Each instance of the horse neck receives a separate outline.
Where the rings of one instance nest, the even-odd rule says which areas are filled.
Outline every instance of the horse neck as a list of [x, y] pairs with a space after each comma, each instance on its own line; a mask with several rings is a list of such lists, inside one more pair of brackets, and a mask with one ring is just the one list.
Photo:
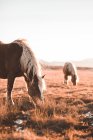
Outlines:
[[41, 77], [41, 68], [38, 60], [35, 59], [35, 61], [34, 59], [35, 63], [33, 65], [34, 70], [33, 68], [34, 71], [34, 75], [38, 76], [36, 77]]
[[30, 80], [31, 80], [37, 77], [38, 80], [40, 76], [41, 78], [41, 70], [39, 65], [36, 61], [35, 63], [29, 62], [27, 73], [28, 77], [29, 75]]

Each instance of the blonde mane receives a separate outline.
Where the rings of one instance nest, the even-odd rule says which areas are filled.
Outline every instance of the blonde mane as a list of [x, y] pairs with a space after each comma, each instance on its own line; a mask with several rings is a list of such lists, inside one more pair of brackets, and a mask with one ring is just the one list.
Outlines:
[[23, 52], [20, 60], [21, 66], [21, 67], [24, 72], [25, 74], [25, 72], [29, 75], [31, 68], [33, 68], [33, 76], [36, 75], [40, 77], [42, 76], [41, 73], [41, 68], [39, 62], [36, 58], [34, 53], [31, 49], [29, 44], [28, 43], [26, 39], [20, 39], [13, 41], [19, 44], [23, 47]]
[[73, 64], [72, 65], [73, 67], [75, 72], [76, 78], [77, 76], [76, 82], [78, 83], [79, 82], [79, 78], [77, 72], [76, 66]]
[[39, 62], [36, 58], [34, 53], [31, 49], [29, 43], [28, 44], [27, 40], [23, 39], [19, 40], [15, 40], [14, 42], [16, 42], [20, 44], [21, 46], [22, 44], [23, 50], [22, 55], [20, 61], [22, 72], [23, 70], [25, 74], [26, 72], [29, 77], [30, 72], [33, 71], [33, 78], [35, 75], [39, 78], [38, 79], [42, 81], [42, 86], [41, 91], [44, 90], [46, 90], [46, 87], [44, 79], [40, 79], [42, 78], [42, 72], [41, 67]]

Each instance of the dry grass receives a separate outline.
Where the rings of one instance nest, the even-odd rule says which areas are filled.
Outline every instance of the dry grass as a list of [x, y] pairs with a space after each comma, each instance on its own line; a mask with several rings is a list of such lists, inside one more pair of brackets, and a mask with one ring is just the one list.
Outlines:
[[[0, 94], [1, 92], [0, 99], [0, 139], [3, 140], [55, 140], [53, 139], [60, 140], [78, 140], [82, 139], [91, 140], [93, 139], [93, 96], [92, 92], [93, 90], [93, 75], [92, 77], [93, 72], [88, 70], [79, 70], [79, 76], [81, 77], [81, 81], [77, 87], [73, 87], [72, 85], [68, 86], [63, 85], [61, 80], [59, 79], [64, 77], [60, 77], [61, 71], [60, 69], [56, 70], [52, 69], [54, 70], [46, 70], [45, 73], [47, 73], [46, 81], [47, 85], [47, 92], [45, 96], [45, 103], [43, 104], [39, 101], [36, 110], [34, 109], [33, 105], [30, 101], [27, 93], [26, 92], [25, 85], [22, 78], [18, 79], [15, 83], [14, 89], [13, 92], [13, 98], [15, 103], [15, 107], [8, 108], [5, 103], [6, 96], [5, 92], [5, 82], [7, 82], [3, 80], [1, 81], [3, 89], [1, 87]], [[89, 77], [84, 78], [86, 71], [88, 76]], [[22, 89], [19, 88], [22, 87]]]

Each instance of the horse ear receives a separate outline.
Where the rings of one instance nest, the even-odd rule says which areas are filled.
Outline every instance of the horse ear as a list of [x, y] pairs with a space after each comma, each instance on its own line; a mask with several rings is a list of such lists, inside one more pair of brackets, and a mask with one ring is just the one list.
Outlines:
[[27, 74], [25, 73], [24, 74], [24, 75], [27, 79]]
[[27, 81], [29, 80], [29, 79], [26, 73], [24, 73], [24, 76]]
[[42, 77], [42, 80], [45, 76], [44, 74]]

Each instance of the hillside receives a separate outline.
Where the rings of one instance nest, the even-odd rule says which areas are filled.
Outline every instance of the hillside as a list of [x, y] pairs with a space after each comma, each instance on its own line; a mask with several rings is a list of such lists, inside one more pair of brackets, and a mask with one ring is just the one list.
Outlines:
[[[90, 59], [86, 59], [79, 61], [70, 61], [72, 62], [78, 67], [87, 67], [92, 68], [93, 66], [93, 58], [88, 58]], [[40, 59], [41, 64], [48, 66], [63, 66], [65, 62], [61, 61], [60, 62], [56, 61], [49, 62], [41, 60]]]

